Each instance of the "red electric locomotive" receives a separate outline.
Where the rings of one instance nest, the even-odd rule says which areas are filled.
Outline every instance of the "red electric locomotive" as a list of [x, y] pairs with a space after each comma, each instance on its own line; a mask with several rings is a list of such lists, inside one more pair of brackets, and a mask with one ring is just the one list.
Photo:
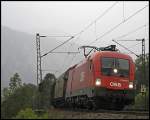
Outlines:
[[89, 55], [84, 52], [85, 58], [81, 63], [75, 65], [67, 70], [56, 82], [55, 91], [54, 102], [54, 106], [60, 106], [81, 107], [86, 107], [90, 109], [93, 108], [104, 108], [119, 109], [123, 109], [125, 105], [128, 105], [134, 103], [135, 92], [134, 81], [135, 66], [133, 61], [131, 57], [128, 55], [123, 54], [116, 51], [115, 45], [113, 45], [103, 48], [98, 48], [90, 46], [81, 46], [83, 47], [85, 52], [85, 48], [89, 47], [96, 50], [93, 54]]

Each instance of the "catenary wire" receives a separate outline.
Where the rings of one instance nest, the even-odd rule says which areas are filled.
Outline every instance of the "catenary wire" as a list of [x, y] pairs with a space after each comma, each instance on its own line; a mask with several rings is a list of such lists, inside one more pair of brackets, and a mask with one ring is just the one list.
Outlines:
[[126, 22], [140, 12], [144, 9], [150, 5], [147, 5], [145, 6], [134, 13], [123, 21], [122, 21], [118, 24], [112, 28], [108, 31], [103, 34], [96, 39], [90, 43], [90, 45], [94, 43], [96, 41], [102, 38], [117, 28], [122, 24]]

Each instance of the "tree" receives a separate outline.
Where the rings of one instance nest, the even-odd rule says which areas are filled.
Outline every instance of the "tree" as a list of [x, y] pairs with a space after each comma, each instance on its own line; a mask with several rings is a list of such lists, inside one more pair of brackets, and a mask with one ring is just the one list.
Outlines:
[[51, 106], [51, 102], [53, 98], [54, 94], [54, 85], [56, 78], [54, 74], [48, 73], [47, 73], [44, 78], [44, 79], [39, 85], [40, 96], [41, 100], [40, 98], [40, 103], [41, 105], [40, 106], [45, 109], [47, 109]]
[[10, 95], [14, 93], [15, 90], [21, 86], [21, 79], [18, 73], [15, 73], [13, 77], [10, 78], [9, 87], [7, 87], [3, 88], [2, 93], [2, 101], [6, 100]]
[[9, 88], [11, 93], [12, 93], [18, 88], [21, 86], [21, 79], [18, 73], [15, 73], [13, 77], [10, 78]]
[[146, 78], [144, 81], [143, 76], [143, 71], [144, 67], [142, 63], [142, 55], [139, 55], [141, 56], [137, 58], [135, 62], [136, 66], [136, 69], [135, 78], [137, 82], [137, 90], [139, 91], [141, 86], [139, 85], [144, 84], [147, 86], [145, 87], [149, 87], [149, 53], [147, 53], [145, 57], [145, 66]]
[[9, 119], [15, 116], [16, 116], [17, 113], [22, 109], [29, 108], [33, 107], [33, 96], [37, 94], [37, 87], [35, 85], [31, 84], [24, 84], [24, 85], [16, 89], [7, 99], [2, 102], [1, 109], [1, 118], [4, 119]]
[[10, 91], [9, 88], [5, 87], [6, 88], [3, 88], [2, 94], [3, 92], [2, 98], [3, 100], [2, 101], [6, 100], [10, 95]]

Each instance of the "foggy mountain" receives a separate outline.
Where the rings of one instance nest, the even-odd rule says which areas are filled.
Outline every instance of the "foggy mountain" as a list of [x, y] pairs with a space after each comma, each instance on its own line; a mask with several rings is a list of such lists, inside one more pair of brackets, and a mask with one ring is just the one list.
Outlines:
[[[14, 30], [4, 26], [2, 26], [1, 29], [1, 36], [2, 34], [1, 41], [1, 88], [8, 86], [10, 79], [16, 72], [19, 73], [23, 83], [32, 83], [36, 84], [36, 65], [37, 61], [36, 54], [37, 56], [36, 49], [36, 42], [35, 35], [33, 35], [26, 33]], [[64, 71], [64, 66], [66, 70], [71, 64], [77, 63], [75, 59], [73, 63], [73, 57], [68, 57], [69, 55], [62, 54], [58, 54], [56, 55], [52, 54], [44, 58], [42, 58], [42, 68], [60, 70], [57, 74], [58, 75]], [[42, 54], [52, 49], [58, 45], [64, 41], [58, 40], [54, 38], [41, 38], [41, 50]], [[68, 51], [66, 50], [73, 51], [77, 51], [78, 45], [75, 44], [70, 42], [58, 49], [57, 51]], [[77, 55], [76, 59], [79, 59]], [[44, 74], [43, 72], [43, 76], [44, 78]]]

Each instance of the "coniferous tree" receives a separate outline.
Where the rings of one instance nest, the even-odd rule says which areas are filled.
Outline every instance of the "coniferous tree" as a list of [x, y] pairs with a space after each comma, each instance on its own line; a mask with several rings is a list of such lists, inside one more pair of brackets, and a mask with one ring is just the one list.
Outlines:
[[10, 78], [9, 88], [11, 93], [12, 93], [18, 88], [21, 86], [21, 79], [18, 73], [15, 73], [13, 77]]

